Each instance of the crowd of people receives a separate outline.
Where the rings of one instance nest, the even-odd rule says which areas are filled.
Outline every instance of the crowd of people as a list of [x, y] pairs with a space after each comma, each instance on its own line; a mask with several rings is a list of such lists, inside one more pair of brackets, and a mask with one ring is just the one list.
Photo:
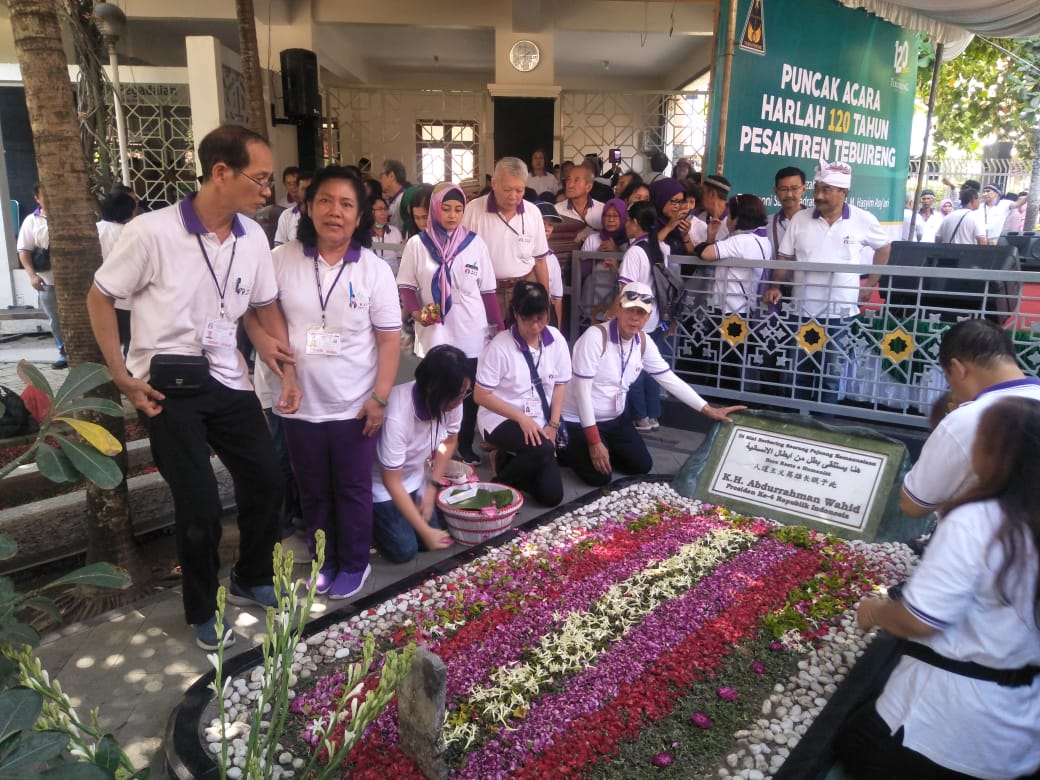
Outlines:
[[957, 201], [945, 197], [936, 209], [936, 195], [933, 189], [923, 189], [916, 214], [913, 209], [913, 199], [908, 196], [901, 236], [902, 240], [943, 243], [995, 245], [1003, 234], [1023, 232], [1029, 192], [1004, 193], [996, 183], [981, 184], [978, 180], [969, 179], [956, 188], [951, 181], [943, 180], [952, 189], [957, 189]]
[[[402, 164], [388, 159], [377, 181], [353, 166], [282, 172], [289, 201], [270, 236], [250, 216], [270, 206], [275, 165], [269, 144], [246, 128], [226, 125], [204, 137], [198, 151], [203, 173], [198, 191], [174, 205], [99, 228], [106, 249], [86, 303], [94, 332], [116, 384], [147, 422], [155, 463], [173, 493], [185, 615], [201, 647], [211, 649], [235, 636], [214, 618], [221, 511], [209, 450], [223, 460], [234, 482], [241, 542], [227, 597], [233, 603], [275, 605], [270, 555], [294, 500], [313, 555], [319, 530], [326, 534], [325, 560], [314, 587], [334, 600], [360, 592], [371, 570], [370, 547], [397, 563], [452, 544], [433, 505], [452, 456], [474, 465], [483, 459], [474, 450], [477, 431], [490, 453], [493, 480], [523, 490], [538, 504], [553, 507], [563, 499], [561, 467], [569, 467], [589, 485], [607, 484], [615, 473], [647, 473], [653, 462], [628, 413], [629, 389], [651, 375], [678, 399], [710, 419], [724, 421], [743, 406], [713, 407], [672, 373], [648, 324], [655, 309], [655, 291], [645, 278], [626, 280], [619, 289], [614, 320], [578, 341], [573, 356], [559, 325], [563, 292], [560, 266], [547, 244], [555, 224], [579, 218], [602, 244], [640, 254], [661, 215], [649, 202], [637, 202], [636, 219], [623, 198], [612, 198], [609, 210], [589, 195], [596, 178], [586, 166], [573, 169], [561, 200], [527, 201], [527, 164], [508, 156], [498, 162], [487, 193], [473, 198], [451, 183], [415, 186], [406, 181]], [[395, 386], [405, 322], [414, 328], [414, 349], [421, 358], [414, 381]], [[256, 358], [251, 384], [240, 325]], [[129, 342], [119, 323], [129, 313]]]
[[[686, 160], [669, 167], [655, 154], [647, 180], [632, 171], [603, 171], [596, 157], [552, 171], [542, 149], [527, 164], [514, 157], [499, 160], [483, 195], [450, 184], [411, 185], [400, 162], [387, 159], [376, 179], [361, 165], [282, 173], [287, 199], [270, 233], [249, 217], [271, 206], [276, 165], [266, 140], [244, 128], [226, 125], [205, 136], [198, 149], [203, 173], [198, 191], [174, 205], [135, 217], [132, 198], [119, 192], [106, 199], [99, 231], [105, 257], [86, 302], [94, 333], [116, 384], [147, 422], [155, 464], [173, 491], [185, 618], [206, 650], [233, 643], [234, 633], [215, 619], [221, 510], [209, 452], [219, 456], [234, 480], [241, 540], [227, 595], [232, 603], [275, 606], [271, 553], [294, 503], [313, 554], [319, 529], [328, 542], [315, 590], [337, 600], [359, 593], [369, 575], [371, 546], [393, 563], [453, 544], [434, 506], [452, 458], [478, 464], [477, 433], [490, 454], [492, 479], [524, 491], [535, 503], [551, 508], [563, 499], [563, 468], [593, 487], [653, 468], [643, 433], [660, 425], [660, 389], [711, 421], [727, 422], [744, 406], [713, 407], [669, 368], [674, 345], [667, 289], [669, 257], [695, 255], [707, 261], [762, 258], [761, 267], [707, 266], [706, 304], [722, 314], [766, 318], [783, 302], [791, 316], [820, 324], [840, 344], [888, 258], [890, 242], [876, 219], [847, 201], [854, 171], [844, 162], [818, 162], [810, 208], [804, 170], [784, 166], [775, 175], [776, 214], [756, 195], [740, 194], [723, 175], [699, 176]], [[1040, 513], [1034, 494], [1040, 433], [1040, 382], [1021, 371], [1008, 332], [982, 318], [957, 323], [944, 335], [938, 359], [950, 388], [931, 435], [902, 485], [901, 507], [908, 516], [941, 518], [917, 569], [900, 593], [858, 605], [860, 628], [880, 627], [905, 640], [901, 660], [882, 688], [842, 726], [838, 754], [856, 777], [1015, 777], [1040, 769]], [[618, 253], [617, 284], [608, 312], [569, 345], [561, 328], [562, 271], [549, 243], [554, 230], [568, 230], [576, 249]], [[939, 220], [926, 190], [915, 239], [988, 243], [997, 220], [1003, 230], [1015, 206], [993, 187], [967, 182], [958, 208]], [[833, 399], [842, 369], [807, 351], [796, 394]], [[41, 295], [53, 286], [40, 260], [46, 200], [38, 191], [39, 210], [18, 242]], [[848, 272], [784, 271], [770, 266], [774, 259], [848, 264]], [[406, 343], [420, 358], [413, 380], [395, 385], [406, 328], [414, 331]], [[746, 366], [721, 355], [722, 376], [739, 381]], [[253, 380], [241, 348], [240, 324], [257, 356]]]

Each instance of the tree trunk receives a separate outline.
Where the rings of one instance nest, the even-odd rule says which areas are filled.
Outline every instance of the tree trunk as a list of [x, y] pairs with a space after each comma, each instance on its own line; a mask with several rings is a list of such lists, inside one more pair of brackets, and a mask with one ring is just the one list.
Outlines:
[[[70, 82], [55, 3], [38, 0], [9, 0], [8, 6], [16, 51], [21, 69], [39, 173], [47, 206], [52, 264], [60, 316], [69, 362], [104, 362], [92, 334], [84, 299], [102, 259], [95, 221], [96, 200], [91, 194], [86, 162], [82, 154], [72, 86]], [[132, 535], [128, 514], [127, 489], [125, 480], [113, 491], [103, 491], [88, 482], [88, 513], [86, 519], [89, 540], [88, 561], [108, 560], [127, 569], [139, 582], [142, 567]], [[96, 416], [87, 418], [108, 428], [120, 441], [125, 443], [124, 419]], [[98, 394], [119, 402], [119, 394], [110, 382]], [[125, 453], [121, 464], [125, 475]]]
[[243, 76], [246, 92], [249, 128], [266, 139], [268, 138], [267, 125], [267, 108], [263, 93], [263, 88], [256, 33], [254, 6], [252, 0], [236, 0], [236, 9]]
[[1023, 227], [1023, 231], [1030, 231], [1036, 228], [1038, 216], [1040, 209], [1040, 123], [1034, 130], [1035, 143], [1028, 204]]

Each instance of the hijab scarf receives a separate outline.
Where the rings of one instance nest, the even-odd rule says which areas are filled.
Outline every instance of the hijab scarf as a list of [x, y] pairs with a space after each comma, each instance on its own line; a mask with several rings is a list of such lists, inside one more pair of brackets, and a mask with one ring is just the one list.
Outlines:
[[605, 203], [603, 212], [606, 213], [607, 209], [613, 208], [618, 214], [620, 218], [620, 226], [618, 230], [611, 232], [607, 231], [605, 227], [600, 231], [600, 238], [605, 241], [612, 239], [619, 248], [627, 239], [625, 227], [627, 216], [627, 205], [622, 199], [614, 198], [609, 200]]
[[459, 187], [449, 182], [437, 184], [431, 197], [429, 217], [427, 227], [420, 235], [423, 243], [438, 266], [432, 278], [431, 291], [433, 301], [440, 306], [442, 317], [446, 316], [452, 305], [451, 292], [451, 264], [454, 259], [472, 240], [474, 234], [461, 224], [449, 232], [440, 222], [442, 204], [447, 200], [458, 200], [465, 206], [466, 200], [465, 195]]

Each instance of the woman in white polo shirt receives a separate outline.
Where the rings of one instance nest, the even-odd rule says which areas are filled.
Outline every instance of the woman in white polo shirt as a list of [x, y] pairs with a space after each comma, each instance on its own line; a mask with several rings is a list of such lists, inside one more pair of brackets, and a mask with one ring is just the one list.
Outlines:
[[947, 507], [921, 561], [896, 600], [867, 598], [857, 608], [857, 623], [864, 631], [876, 626], [903, 639], [903, 655], [876, 701], [869, 701], [849, 718], [837, 740], [838, 753], [848, 773], [857, 778], [993, 778], [1036, 777], [1040, 764], [1040, 502], [1036, 488], [1040, 480], [1040, 461], [1035, 457], [1040, 436], [1040, 401], [1009, 397], [992, 405], [982, 413], [971, 456], [979, 487]]
[[667, 389], [671, 396], [712, 420], [730, 422], [728, 415], [746, 406], [712, 407], [688, 385], [676, 376], [661, 356], [657, 346], [644, 331], [653, 310], [653, 295], [649, 286], [637, 281], [623, 286], [618, 302], [618, 317], [606, 323], [589, 328], [578, 338], [573, 351], [573, 386], [564, 403], [563, 416], [570, 438], [566, 453], [567, 464], [589, 485], [601, 486], [611, 482], [613, 470], [629, 474], [648, 473], [652, 466], [652, 459], [627, 410], [628, 392], [643, 371]]
[[[408, 240], [403, 255], [397, 281], [402, 304], [415, 324], [415, 351], [420, 357], [437, 344], [452, 344], [461, 349], [470, 361], [471, 373], [475, 373], [478, 357], [490, 339], [490, 325], [497, 332], [504, 328], [495, 293], [496, 279], [487, 246], [479, 236], [461, 224], [466, 201], [463, 191], [452, 183], [441, 183], [435, 188], [430, 200], [430, 218], [422, 231]], [[481, 462], [473, 451], [477, 409], [471, 397], [463, 405], [463, 418], [458, 439], [458, 454], [464, 462], [474, 465]], [[421, 312], [432, 304], [439, 306], [441, 323], [421, 325]]]
[[[400, 230], [389, 222], [389, 208], [386, 201], [381, 195], [372, 199], [372, 210], [374, 222], [372, 229], [372, 238], [374, 243], [389, 244], [404, 244], [404, 238]], [[401, 253], [395, 249], [380, 248], [372, 250], [389, 265], [396, 277], [400, 263]]]
[[360, 591], [370, 571], [369, 552], [372, 539], [372, 472], [378, 435], [399, 362], [400, 310], [395, 280], [389, 266], [371, 251], [372, 216], [363, 184], [354, 172], [334, 165], [318, 172], [306, 193], [306, 214], [301, 220], [296, 239], [274, 251], [275, 271], [302, 393], [306, 396], [295, 416], [283, 416], [283, 426], [298, 487], [312, 554], [317, 529], [326, 532], [326, 560], [317, 580], [317, 592], [344, 599]]
[[551, 507], [559, 504], [563, 496], [562, 481], [556, 456], [556, 441], [567, 384], [571, 375], [571, 364], [567, 344], [560, 331], [548, 325], [550, 302], [546, 289], [537, 282], [520, 282], [512, 289], [511, 308], [516, 324], [495, 337], [478, 359], [474, 397], [480, 407], [477, 420], [485, 440], [498, 448], [493, 480], [526, 491], [540, 504]]
[[465, 353], [452, 345], [437, 345], [430, 350], [416, 368], [414, 381], [395, 386], [391, 393], [377, 447], [377, 463], [373, 472], [374, 516], [374, 543], [383, 556], [392, 562], [401, 563], [413, 560], [420, 549], [434, 550], [448, 548], [454, 543], [442, 526], [434, 503], [447, 465], [453, 454], [463, 413], [462, 402], [473, 394], [473, 372]]

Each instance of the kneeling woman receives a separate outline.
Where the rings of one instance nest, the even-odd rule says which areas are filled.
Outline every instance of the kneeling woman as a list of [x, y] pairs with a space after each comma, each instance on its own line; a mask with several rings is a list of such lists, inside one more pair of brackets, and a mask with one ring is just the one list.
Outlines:
[[550, 302], [546, 289], [536, 282], [521, 282], [514, 287], [510, 305], [515, 323], [509, 330], [498, 333], [478, 359], [474, 397], [479, 406], [477, 421], [485, 440], [497, 448], [494, 480], [527, 492], [540, 504], [551, 507], [559, 504], [563, 496], [562, 481], [556, 457], [556, 442], [567, 383], [571, 375], [571, 362], [566, 342], [560, 331], [548, 325]]
[[377, 461], [373, 476], [373, 495], [374, 541], [381, 554], [392, 562], [401, 563], [414, 559], [420, 549], [435, 550], [447, 548], [453, 543], [448, 533], [442, 529], [435, 509], [435, 500], [445, 469], [455, 450], [462, 414], [462, 402], [472, 393], [473, 377], [466, 354], [454, 346], [440, 345], [432, 348], [416, 368], [414, 381], [396, 386], [390, 393], [376, 452]]
[[613, 469], [628, 474], [648, 473], [652, 466], [652, 459], [642, 438], [637, 432], [626, 407], [629, 388], [644, 370], [675, 398], [712, 420], [730, 422], [728, 414], [747, 408], [743, 406], [712, 407], [689, 386], [676, 376], [662, 357], [656, 344], [643, 330], [653, 310], [653, 296], [649, 285], [632, 281], [621, 289], [617, 319], [587, 329], [575, 343], [573, 359], [574, 383], [565, 401], [563, 416], [571, 438], [567, 451], [567, 462], [582, 480], [595, 487], [611, 482]]
[[838, 738], [838, 754], [850, 775], [857, 778], [996, 778], [1035, 777], [1040, 765], [1040, 499], [1040, 460], [1035, 456], [1040, 435], [1040, 402], [1024, 398], [1005, 398], [982, 411], [971, 456], [979, 487], [946, 509], [923, 558], [902, 591], [901, 600], [867, 598], [858, 606], [857, 621], [863, 631], [876, 626], [905, 639], [903, 655], [878, 697], [853, 714]]

